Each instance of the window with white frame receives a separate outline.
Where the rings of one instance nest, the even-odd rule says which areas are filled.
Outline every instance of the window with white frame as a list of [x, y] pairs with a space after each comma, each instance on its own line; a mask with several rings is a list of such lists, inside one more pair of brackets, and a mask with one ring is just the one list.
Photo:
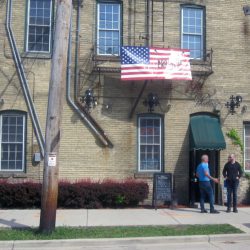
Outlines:
[[182, 6], [181, 11], [181, 18], [182, 22], [181, 33], [181, 47], [184, 49], [189, 49], [190, 51], [190, 57], [193, 59], [202, 59], [204, 55], [204, 8], [203, 8], [196, 6]]
[[250, 172], [250, 123], [246, 123], [245, 125], [244, 123], [244, 167], [245, 171]]
[[28, 0], [28, 8], [27, 27], [26, 50], [29, 52], [44, 52], [49, 53], [51, 49], [51, 40], [52, 18], [52, 0]]
[[0, 113], [0, 136], [1, 144], [0, 142], [1, 152], [0, 167], [0, 171], [24, 171], [25, 152], [26, 122], [26, 116], [24, 112], [5, 111], [5, 112]]
[[161, 171], [162, 165], [162, 120], [161, 116], [151, 115], [144, 115], [138, 117], [138, 167], [139, 171], [149, 171], [154, 172]]
[[99, 1], [97, 7], [97, 54], [100, 55], [119, 55], [120, 46], [121, 26], [121, 4], [118, 2], [107, 2]]

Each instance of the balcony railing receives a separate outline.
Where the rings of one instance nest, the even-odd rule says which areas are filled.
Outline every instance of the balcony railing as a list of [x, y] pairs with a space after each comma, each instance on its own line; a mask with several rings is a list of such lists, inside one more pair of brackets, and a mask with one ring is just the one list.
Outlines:
[[[121, 69], [120, 68], [120, 57], [110, 56], [99, 56], [93, 55], [92, 59], [93, 63], [93, 71], [101, 73], [120, 73]], [[200, 59], [190, 59], [192, 75], [195, 76], [208, 76], [213, 73], [212, 62], [213, 56], [213, 52], [212, 48], [208, 50], [207, 49], [204, 58]]]

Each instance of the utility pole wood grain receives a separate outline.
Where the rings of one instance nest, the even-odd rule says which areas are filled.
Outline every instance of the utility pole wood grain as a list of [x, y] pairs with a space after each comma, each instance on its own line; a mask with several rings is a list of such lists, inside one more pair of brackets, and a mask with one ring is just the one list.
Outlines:
[[55, 30], [52, 61], [50, 81], [48, 103], [46, 126], [45, 143], [44, 171], [43, 178], [40, 224], [40, 231], [44, 233], [50, 233], [55, 229], [58, 192], [58, 177], [59, 173], [58, 158], [61, 133], [60, 126], [61, 128], [61, 117], [63, 109], [63, 104], [65, 96], [66, 77], [67, 57], [69, 33], [71, 14], [72, 0], [57, 0]]

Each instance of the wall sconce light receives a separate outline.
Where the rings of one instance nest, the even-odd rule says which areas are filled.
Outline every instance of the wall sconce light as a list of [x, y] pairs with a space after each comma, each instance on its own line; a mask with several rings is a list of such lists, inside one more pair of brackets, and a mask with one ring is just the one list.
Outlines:
[[97, 105], [97, 101], [95, 95], [94, 97], [93, 91], [92, 89], [88, 89], [87, 91], [86, 89], [84, 96], [81, 97], [80, 100], [83, 104], [85, 108], [86, 108], [89, 113], [90, 111], [90, 109], [95, 107]]
[[159, 99], [157, 95], [152, 93], [149, 93], [147, 97], [143, 102], [144, 106], [148, 106], [148, 112], [152, 112], [154, 111], [154, 107], [159, 105], [160, 103], [159, 104]]
[[250, 15], [250, 6], [246, 5], [247, 6], [243, 6], [243, 11], [245, 15], [246, 17], [246, 15]]
[[231, 94], [230, 101], [225, 104], [225, 105], [229, 110], [229, 111], [232, 115], [236, 112], [235, 109], [236, 108], [240, 107], [240, 103], [242, 102], [242, 98], [241, 96], [237, 96], [235, 97], [232, 95]]

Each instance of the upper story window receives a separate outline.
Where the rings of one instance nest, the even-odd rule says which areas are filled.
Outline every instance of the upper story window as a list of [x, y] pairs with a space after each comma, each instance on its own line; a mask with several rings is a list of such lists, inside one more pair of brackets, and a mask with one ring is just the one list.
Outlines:
[[118, 2], [105, 2], [99, 1], [97, 7], [97, 54], [100, 55], [119, 55], [120, 46], [121, 28], [121, 4]]
[[26, 51], [31, 52], [45, 52], [50, 53], [51, 49], [51, 40], [52, 18], [52, 0], [28, 0], [28, 7], [27, 28]]
[[190, 51], [190, 57], [193, 59], [202, 59], [204, 55], [204, 47], [205, 49], [204, 40], [204, 22], [205, 24], [204, 15], [204, 8], [195, 6], [183, 6], [181, 10], [181, 19], [182, 23], [181, 34], [181, 47], [184, 49], [189, 49]]
[[246, 123], [245, 125], [244, 123], [244, 167], [245, 171], [250, 172], [250, 123]]
[[162, 134], [162, 117], [160, 116], [150, 114], [148, 115], [143, 115], [138, 118], [138, 165], [139, 171], [157, 172], [161, 171], [162, 167], [163, 138]]
[[25, 155], [26, 128], [26, 114], [23, 112], [4, 111], [0, 113], [0, 146], [1, 154], [0, 159], [0, 171], [24, 171]]

